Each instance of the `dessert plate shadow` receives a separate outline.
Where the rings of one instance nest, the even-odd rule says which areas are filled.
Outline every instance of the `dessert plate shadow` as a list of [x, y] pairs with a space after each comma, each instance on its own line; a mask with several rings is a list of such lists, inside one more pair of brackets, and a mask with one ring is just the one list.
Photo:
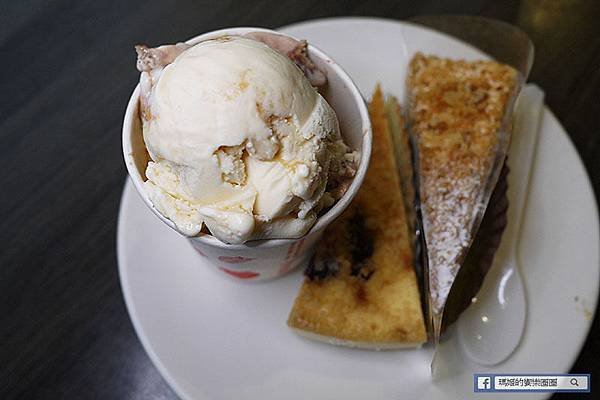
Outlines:
[[[138, 336], [156, 367], [182, 399], [339, 399], [387, 399], [391, 398], [436, 399], [488, 398], [485, 393], [473, 393], [473, 373], [564, 373], [569, 371], [585, 340], [596, 308], [600, 276], [598, 212], [590, 183], [575, 149], [554, 115], [546, 108], [542, 117], [537, 155], [533, 168], [519, 251], [523, 266], [522, 273], [528, 300], [528, 319], [521, 344], [508, 360], [494, 367], [480, 367], [459, 355], [454, 361], [455, 375], [432, 383], [429, 372], [431, 348], [384, 352], [371, 352], [330, 346], [300, 338], [287, 328], [285, 321], [302, 279], [300, 270], [273, 282], [252, 284], [232, 280], [210, 268], [185, 240], [155, 217], [145, 206], [129, 181], [125, 185], [120, 209], [117, 244], [119, 269], [125, 301]], [[403, 99], [407, 53], [402, 40], [425, 52], [457, 58], [482, 58], [477, 51], [447, 36], [413, 25], [395, 21], [369, 18], [335, 18], [307, 22], [281, 28], [287, 33], [309, 41], [329, 54], [352, 76], [365, 97], [369, 98], [376, 82], [381, 82], [385, 91]], [[530, 393], [528, 399], [549, 398], [549, 393]], [[520, 398], [519, 393], [506, 394], [502, 398]]]

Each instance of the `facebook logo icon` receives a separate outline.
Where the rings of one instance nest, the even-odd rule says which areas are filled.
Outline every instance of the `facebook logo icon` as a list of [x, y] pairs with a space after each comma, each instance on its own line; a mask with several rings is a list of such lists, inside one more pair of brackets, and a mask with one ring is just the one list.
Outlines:
[[493, 390], [492, 387], [492, 377], [490, 376], [476, 376], [476, 386], [475, 391], [489, 391]]

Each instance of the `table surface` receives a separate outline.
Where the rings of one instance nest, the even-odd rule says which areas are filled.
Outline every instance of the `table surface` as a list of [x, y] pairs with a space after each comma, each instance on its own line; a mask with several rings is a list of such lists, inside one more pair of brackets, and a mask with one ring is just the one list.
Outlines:
[[[0, 51], [4, 72], [0, 77], [0, 187], [5, 189], [0, 199], [1, 221], [0, 238], [0, 399], [173, 399], [177, 398], [150, 362], [134, 332], [124, 304], [118, 278], [116, 254], [116, 227], [120, 196], [126, 176], [120, 144], [122, 118], [128, 97], [138, 78], [132, 45], [141, 42], [153, 45], [178, 41], [208, 30], [230, 26], [279, 26], [308, 19], [341, 15], [368, 15], [399, 19], [425, 14], [475, 14], [501, 19], [519, 25], [532, 36], [537, 52], [531, 78], [547, 92], [547, 103], [563, 123], [585, 164], [597, 195], [600, 188], [600, 30], [600, 2], [577, 0], [535, 0], [485, 1], [481, 0], [423, 1], [379, 0], [371, 4], [358, 0], [331, 2], [321, 0], [293, 1], [286, 0], [264, 1], [222, 0], [218, 2], [157, 0], [135, 1], [49, 0], [26, 0], [0, 3]], [[589, 337], [572, 371], [592, 374], [592, 387], [600, 387], [600, 326], [597, 315]]]

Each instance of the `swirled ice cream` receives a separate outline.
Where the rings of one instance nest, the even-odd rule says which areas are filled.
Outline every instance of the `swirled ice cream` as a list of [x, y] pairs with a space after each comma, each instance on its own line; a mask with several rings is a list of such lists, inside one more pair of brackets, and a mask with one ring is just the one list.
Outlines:
[[244, 37], [231, 36], [203, 42], [193, 46], [180, 44], [153, 49], [138, 47], [138, 68], [142, 71], [140, 115], [143, 123], [143, 137], [151, 159], [147, 166], [145, 187], [154, 206], [166, 217], [173, 221], [179, 231], [188, 236], [198, 235], [205, 225], [213, 236], [227, 243], [242, 243], [251, 239], [272, 238], [295, 238], [304, 235], [314, 223], [320, 210], [331, 205], [343, 193], [344, 180], [353, 177], [357, 156], [342, 141], [335, 112], [312, 85], [299, 67], [285, 54], [259, 41]]

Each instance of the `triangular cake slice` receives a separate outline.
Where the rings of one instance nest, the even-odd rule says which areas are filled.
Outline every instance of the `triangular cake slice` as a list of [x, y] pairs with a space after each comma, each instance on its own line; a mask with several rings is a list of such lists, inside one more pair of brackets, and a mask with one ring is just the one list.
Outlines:
[[[427, 340], [420, 298], [419, 288], [414, 268], [412, 241], [408, 226], [390, 129], [401, 124], [391, 124], [388, 116], [382, 92], [378, 86], [369, 107], [373, 128], [373, 146], [369, 169], [362, 187], [351, 205], [326, 231], [306, 272], [307, 276], [296, 299], [288, 319], [288, 325], [301, 335], [334, 344], [371, 349], [388, 349], [418, 346]], [[388, 112], [396, 112], [395, 119], [401, 118], [398, 107], [387, 107]]]
[[422, 221], [428, 260], [428, 274], [427, 280], [429, 303], [435, 337], [440, 333], [442, 313], [452, 285], [460, 267], [472, 243], [505, 160], [510, 134], [509, 127], [510, 123], [509, 116], [519, 82], [518, 72], [507, 65], [487, 60], [475, 61], [451, 60], [417, 53], [410, 63], [407, 84], [409, 104], [409, 126], [418, 151], [417, 173], [419, 189]]

